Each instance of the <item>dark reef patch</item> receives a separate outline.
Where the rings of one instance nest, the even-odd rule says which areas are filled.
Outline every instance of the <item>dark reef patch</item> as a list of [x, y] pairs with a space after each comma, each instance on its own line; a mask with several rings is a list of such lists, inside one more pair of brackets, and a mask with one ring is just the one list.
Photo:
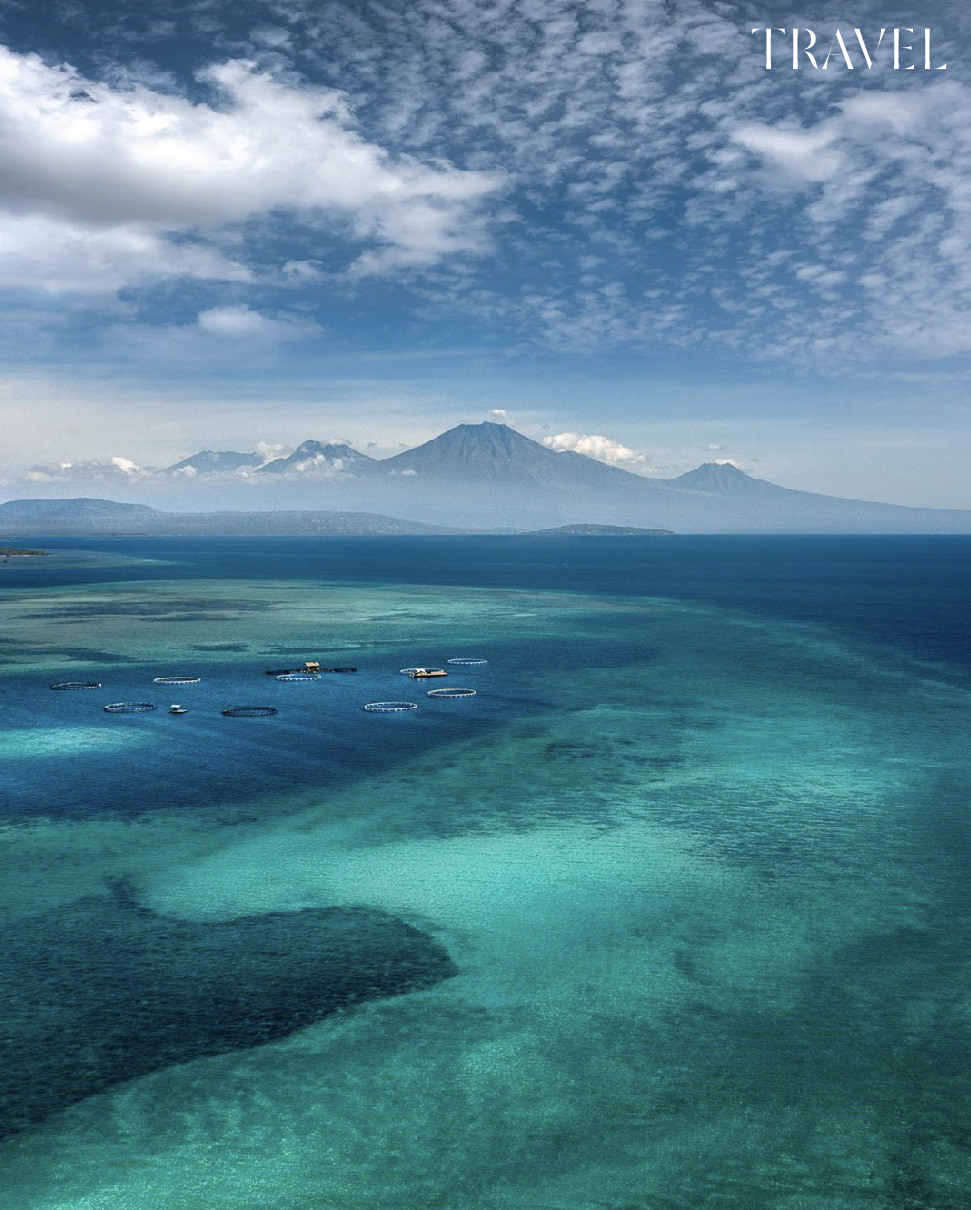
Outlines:
[[95, 648], [83, 647], [65, 647], [53, 646], [45, 649], [52, 654], [56, 654], [67, 660], [87, 663], [136, 664], [140, 661], [135, 657], [123, 654]]
[[427, 935], [388, 914], [365, 908], [324, 908], [244, 917], [225, 922], [195, 923], [161, 916], [137, 905], [127, 885], [117, 884], [112, 896], [87, 898], [17, 924], [0, 951], [0, 989], [4, 1058], [0, 1068], [0, 1136], [9, 1134], [111, 1086], [173, 1064], [261, 1045], [292, 1033], [333, 1012], [373, 998], [391, 996], [430, 986], [457, 973], [445, 949]]
[[264, 612], [269, 606], [263, 601], [258, 602], [237, 598], [200, 597], [196, 598], [162, 598], [146, 601], [106, 599], [89, 602], [47, 606], [40, 612], [31, 612], [19, 615], [19, 620], [31, 621], [68, 620], [83, 620], [112, 617], [146, 618], [152, 620], [173, 614], [192, 615], [204, 619], [213, 614], [229, 613], [234, 616], [246, 613]]

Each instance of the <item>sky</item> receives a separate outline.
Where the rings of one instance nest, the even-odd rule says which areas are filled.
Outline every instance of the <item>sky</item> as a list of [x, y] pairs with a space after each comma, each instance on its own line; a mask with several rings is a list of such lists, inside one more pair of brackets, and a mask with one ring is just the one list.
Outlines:
[[[200, 448], [287, 451], [306, 438], [346, 441], [376, 456], [392, 454], [458, 423], [499, 419], [557, 449], [575, 448], [645, 475], [667, 477], [722, 458], [784, 486], [917, 505], [971, 508], [971, 8], [955, 3], [756, 4], [694, 0], [110, 0], [0, 1], [0, 496], [95, 495], [138, 500], [157, 471]], [[793, 67], [781, 33], [772, 70], [765, 70], [765, 25], [814, 29], [824, 56], [837, 26], [847, 35], [852, 71], [836, 51], [825, 71]], [[893, 71], [890, 33], [866, 70], [853, 29], [872, 47], [882, 27], [914, 26], [914, 48]], [[932, 70], [924, 71], [923, 28], [932, 29]]]

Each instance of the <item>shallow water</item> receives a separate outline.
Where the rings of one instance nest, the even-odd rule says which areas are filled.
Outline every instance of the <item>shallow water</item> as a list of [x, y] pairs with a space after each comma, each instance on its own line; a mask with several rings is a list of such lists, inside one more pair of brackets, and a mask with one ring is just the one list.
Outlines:
[[[381, 992], [266, 1045], [172, 1063], [73, 1104], [0, 1143], [0, 1177], [9, 1209], [441, 1207], [457, 1210], [666, 1210], [704, 1205], [761, 1210], [964, 1207], [971, 1189], [969, 918], [967, 912], [970, 665], [966, 644], [971, 542], [955, 539], [545, 541], [485, 540], [113, 543], [85, 556], [73, 549], [0, 580], [0, 750], [7, 874], [0, 895], [13, 949], [29, 955], [66, 908], [102, 920], [120, 878], [146, 919], [200, 929], [283, 912], [296, 924], [302, 910], [364, 908], [395, 918], [446, 950], [459, 972], [419, 991]], [[437, 703], [397, 668], [481, 654], [490, 664], [450, 675], [478, 696]], [[314, 684], [278, 684], [263, 671], [313, 657], [360, 671]], [[189, 715], [106, 716], [102, 704], [121, 699], [186, 702]], [[404, 697], [422, 704], [412, 715], [367, 716], [364, 701]], [[274, 719], [224, 719], [221, 708], [256, 701], [279, 707]], [[49, 682], [91, 678], [105, 690], [51, 693]], [[154, 675], [200, 674], [200, 685], [160, 688]]]

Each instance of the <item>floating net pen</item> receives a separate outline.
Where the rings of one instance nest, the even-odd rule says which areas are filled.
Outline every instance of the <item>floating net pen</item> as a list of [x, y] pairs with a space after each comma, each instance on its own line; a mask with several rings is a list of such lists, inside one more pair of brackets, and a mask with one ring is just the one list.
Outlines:
[[156, 705], [152, 703], [136, 702], [119, 702], [106, 705], [103, 708], [105, 712], [116, 714], [134, 714], [153, 711], [156, 709]]
[[276, 715], [279, 711], [275, 708], [270, 706], [238, 706], [225, 709], [221, 712], [223, 716], [244, 718], [267, 717]]
[[488, 664], [488, 660], [482, 658], [460, 657], [446, 660], [448, 665], [466, 667], [483, 666]]
[[283, 682], [314, 682], [320, 680], [320, 675], [315, 673], [284, 673], [276, 675], [275, 680]]
[[49, 685], [51, 690], [89, 690], [102, 688], [102, 683], [98, 682], [64, 682]]
[[163, 685], [183, 685], [199, 683], [202, 679], [197, 676], [161, 676], [153, 678], [153, 683]]
[[433, 689], [427, 692], [427, 696], [431, 698], [468, 698], [476, 695], [476, 690], [469, 688], [450, 687], [450, 688]]
[[391, 713], [411, 711], [418, 709], [418, 704], [410, 702], [374, 702], [363, 705], [363, 711], [377, 713]]

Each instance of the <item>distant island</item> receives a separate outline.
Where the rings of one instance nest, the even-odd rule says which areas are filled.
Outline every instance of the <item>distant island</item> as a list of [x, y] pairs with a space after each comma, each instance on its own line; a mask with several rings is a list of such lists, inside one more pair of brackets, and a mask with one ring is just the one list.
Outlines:
[[532, 536], [627, 536], [672, 535], [676, 531], [660, 528], [641, 528], [615, 525], [583, 524], [578, 523], [556, 527], [531, 531]]
[[6, 558], [11, 557], [45, 557], [50, 555], [49, 551], [37, 549], [20, 548], [0, 546], [0, 557]]
[[[0, 533], [5, 529], [15, 536], [32, 532], [41, 535], [57, 534], [114, 537], [239, 536], [415, 536], [462, 533], [451, 527], [431, 525], [378, 514], [327, 510], [194, 513], [169, 513], [143, 505], [92, 498], [74, 499], [22, 499], [0, 504]], [[45, 554], [41, 551], [16, 551], [9, 547], [10, 553]]]

